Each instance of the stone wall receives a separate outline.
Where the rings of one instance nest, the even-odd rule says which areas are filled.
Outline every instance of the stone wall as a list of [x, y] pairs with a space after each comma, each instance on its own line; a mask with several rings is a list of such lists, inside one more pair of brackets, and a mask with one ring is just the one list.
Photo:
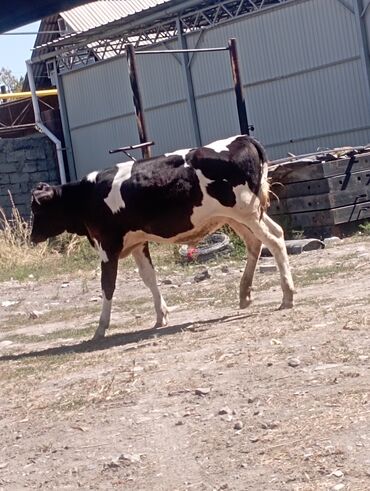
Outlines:
[[56, 154], [54, 144], [44, 135], [38, 134], [20, 138], [6, 139], [0, 138], [0, 206], [9, 218], [12, 206], [9, 194], [10, 192], [15, 205], [24, 218], [28, 219], [30, 215], [30, 193], [33, 187], [40, 181], [54, 184], [59, 182], [59, 175]]

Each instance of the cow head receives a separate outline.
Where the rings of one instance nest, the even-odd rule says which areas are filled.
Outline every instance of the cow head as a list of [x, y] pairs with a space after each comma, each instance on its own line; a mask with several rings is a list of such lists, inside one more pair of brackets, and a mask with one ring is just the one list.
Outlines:
[[34, 243], [38, 243], [46, 240], [61, 233], [66, 229], [65, 222], [65, 215], [63, 211], [61, 196], [60, 186], [54, 186], [44, 183], [39, 183], [32, 193], [31, 209], [33, 214], [33, 222], [31, 234], [31, 241]]

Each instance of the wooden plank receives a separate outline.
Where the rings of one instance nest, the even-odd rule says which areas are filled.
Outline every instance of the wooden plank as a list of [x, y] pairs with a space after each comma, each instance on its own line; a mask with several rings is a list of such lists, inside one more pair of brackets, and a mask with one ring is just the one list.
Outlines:
[[269, 172], [269, 176], [272, 182], [279, 182], [283, 184], [297, 182], [302, 182], [353, 173], [366, 170], [370, 170], [370, 153], [358, 154], [352, 157], [325, 162], [296, 161], [274, 167]]
[[355, 172], [332, 177], [295, 183], [277, 184], [271, 186], [272, 191], [281, 199], [288, 198], [317, 195], [334, 192], [343, 191], [353, 192], [359, 190], [369, 187], [370, 183], [370, 168], [359, 172]]
[[364, 202], [370, 201], [370, 184], [367, 187], [363, 186], [357, 190], [351, 192], [349, 191], [341, 191], [334, 193], [327, 193], [323, 194], [291, 198], [278, 200], [274, 200], [271, 204], [269, 211], [269, 215], [278, 215], [284, 213], [293, 213], [331, 209]]
[[295, 229], [302, 229], [310, 227], [317, 227], [334, 225], [356, 221], [368, 218], [370, 218], [370, 201], [365, 201], [367, 202], [332, 209], [308, 212], [274, 215], [274, 219], [283, 226], [283, 228], [292, 230]]

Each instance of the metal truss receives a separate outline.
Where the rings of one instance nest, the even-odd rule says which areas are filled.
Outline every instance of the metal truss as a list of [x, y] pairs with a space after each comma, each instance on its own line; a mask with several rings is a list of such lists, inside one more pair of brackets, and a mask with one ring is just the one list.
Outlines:
[[[122, 30], [117, 33], [119, 25], [115, 23], [113, 29], [108, 28], [101, 32], [100, 36], [89, 36], [89, 32], [64, 37], [51, 45], [56, 50], [49, 54], [56, 58], [59, 71], [71, 70], [77, 66], [86, 65], [116, 56], [124, 53], [126, 44], [131, 43], [137, 48], [150, 45], [155, 46], [177, 37], [179, 28], [184, 34], [210, 28], [224, 22], [259, 11], [272, 6], [286, 3], [293, 0], [224, 0], [220, 1], [203, 2], [202, 7], [188, 9], [187, 11], [174, 14], [169, 18], [163, 18], [149, 24], [143, 24], [138, 27], [122, 26]], [[82, 44], [81, 40], [82, 35], [85, 40]]]

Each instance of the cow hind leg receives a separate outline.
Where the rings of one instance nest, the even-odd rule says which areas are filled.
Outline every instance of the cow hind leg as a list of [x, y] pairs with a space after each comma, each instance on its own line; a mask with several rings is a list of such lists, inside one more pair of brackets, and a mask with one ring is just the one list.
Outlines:
[[113, 294], [115, 289], [117, 275], [118, 263], [118, 257], [115, 256], [101, 262], [101, 280], [103, 303], [98, 327], [94, 335], [93, 339], [99, 339], [104, 337], [106, 329], [109, 327], [111, 312]]
[[164, 300], [159, 290], [157, 283], [155, 271], [151, 260], [148, 243], [146, 243], [141, 245], [132, 251], [132, 254], [138, 267], [140, 275], [144, 283], [150, 290], [153, 297], [156, 314], [156, 319], [155, 328], [161, 327], [167, 325], [168, 321], [168, 309]]
[[251, 293], [252, 291], [252, 287], [256, 266], [261, 252], [262, 242], [257, 238], [254, 235], [246, 226], [237, 222], [233, 222], [229, 224], [233, 229], [244, 241], [248, 250], [247, 263], [240, 282], [240, 289], [239, 293], [240, 301], [240, 308], [243, 309], [249, 306], [252, 301]]
[[280, 273], [281, 285], [283, 292], [283, 297], [280, 309], [291, 308], [293, 305], [294, 285], [289, 265], [289, 261], [284, 239], [284, 234], [282, 228], [267, 215], [265, 213], [259, 221], [254, 221], [248, 222], [248, 226], [257, 238], [266, 245], [273, 255], [276, 261]]

